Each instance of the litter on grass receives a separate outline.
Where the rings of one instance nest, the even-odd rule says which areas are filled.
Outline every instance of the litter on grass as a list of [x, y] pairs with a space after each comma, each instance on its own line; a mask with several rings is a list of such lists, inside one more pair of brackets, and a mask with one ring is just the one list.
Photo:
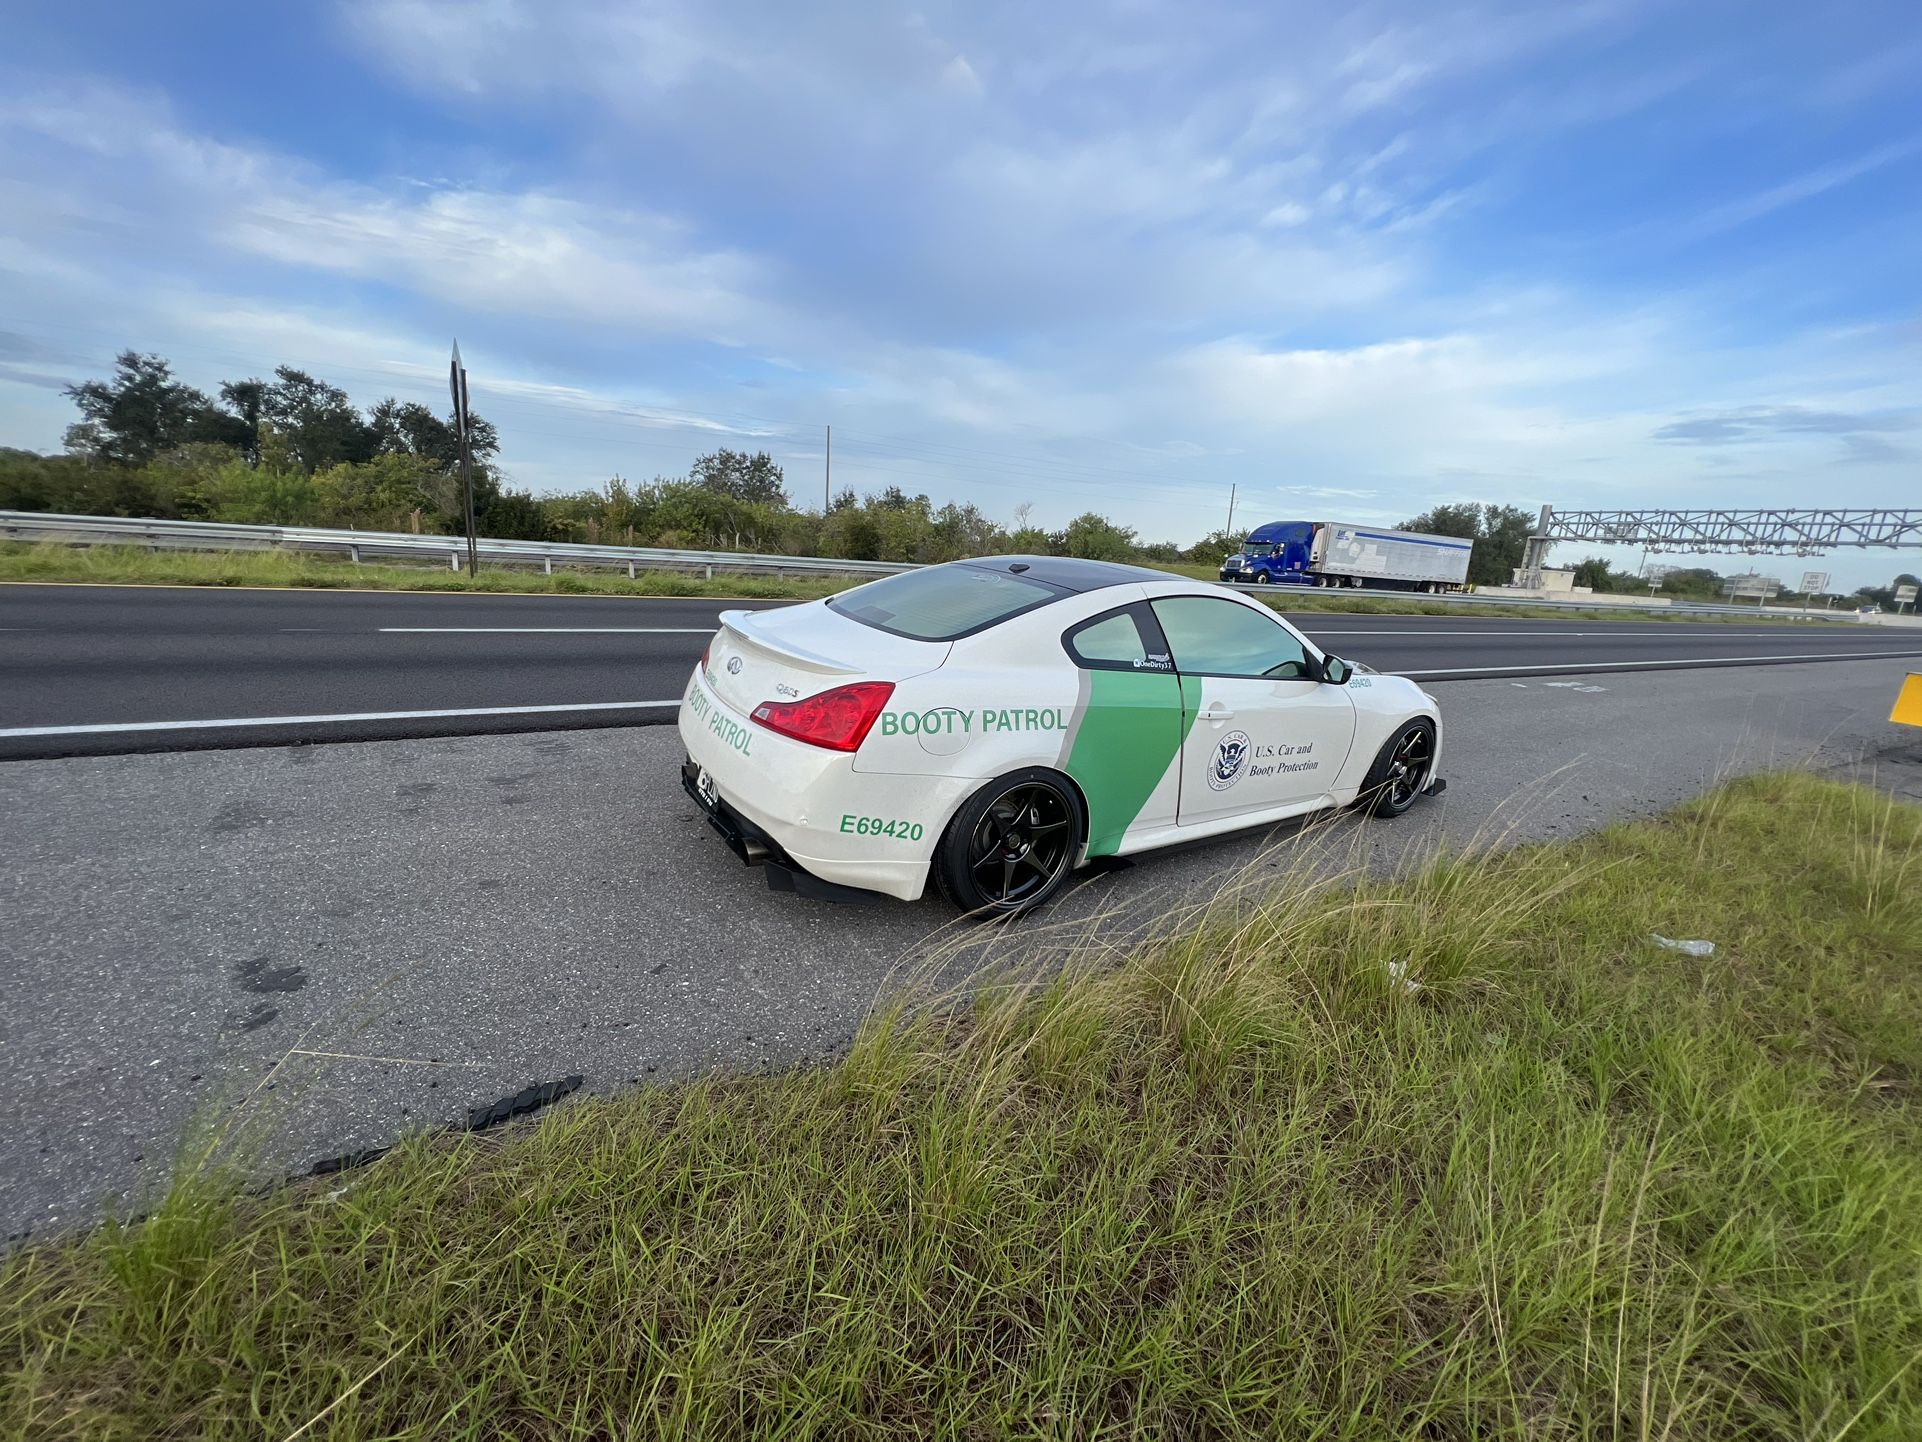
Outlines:
[[1386, 964], [1386, 971], [1391, 981], [1398, 984], [1406, 994], [1415, 994], [1423, 988], [1421, 983], [1409, 977], [1409, 967], [1407, 961], [1390, 959]]
[[1696, 957], [1706, 957], [1714, 954], [1715, 945], [1712, 941], [1702, 940], [1680, 940], [1672, 939], [1656, 934], [1651, 934], [1650, 940], [1662, 947]]

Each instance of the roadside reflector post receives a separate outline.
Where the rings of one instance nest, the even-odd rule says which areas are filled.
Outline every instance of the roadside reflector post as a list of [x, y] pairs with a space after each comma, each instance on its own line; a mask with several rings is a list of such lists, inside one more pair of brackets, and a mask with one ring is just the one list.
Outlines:
[[627, 564], [627, 573], [628, 579], [632, 580], [636, 579], [636, 567], [633, 561], [629, 560]]
[[450, 550], [449, 557], [450, 569], [456, 573], [460, 571], [460, 561], [459, 552]]
[[1889, 718], [1891, 723], [1918, 727], [1922, 727], [1922, 672], [1911, 672], [1906, 678]]
[[359, 547], [357, 546], [350, 546], [350, 556], [353, 564], [357, 565], [361, 564], [361, 560]]
[[552, 576], [552, 562], [551, 557], [543, 557], [544, 574]]

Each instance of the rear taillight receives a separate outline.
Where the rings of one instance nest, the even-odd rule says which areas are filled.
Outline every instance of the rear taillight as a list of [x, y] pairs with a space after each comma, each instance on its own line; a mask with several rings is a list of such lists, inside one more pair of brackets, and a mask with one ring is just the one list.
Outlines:
[[753, 711], [752, 718], [768, 729], [814, 746], [850, 753], [858, 749], [886, 705], [894, 689], [893, 682], [863, 682], [843, 686], [794, 702], [764, 702]]
[[707, 677], [709, 659], [711, 654], [714, 638], [710, 637], [703, 651], [699, 664], [699, 668], [703, 677]]

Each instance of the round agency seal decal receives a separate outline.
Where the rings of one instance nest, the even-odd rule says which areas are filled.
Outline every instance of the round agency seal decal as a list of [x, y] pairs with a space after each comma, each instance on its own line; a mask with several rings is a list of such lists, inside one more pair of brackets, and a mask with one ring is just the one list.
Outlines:
[[1216, 791], [1223, 791], [1235, 785], [1244, 771], [1250, 739], [1246, 733], [1238, 730], [1226, 734], [1217, 745], [1207, 779], [1209, 787]]

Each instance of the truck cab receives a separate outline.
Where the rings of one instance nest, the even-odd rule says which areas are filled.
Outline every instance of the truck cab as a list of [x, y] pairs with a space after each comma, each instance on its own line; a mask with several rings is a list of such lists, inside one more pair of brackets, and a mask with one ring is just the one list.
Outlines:
[[1261, 526], [1250, 532], [1237, 553], [1225, 558], [1219, 573], [1220, 580], [1226, 583], [1270, 584], [1275, 583], [1314, 584], [1310, 573], [1315, 527], [1312, 522], [1274, 522]]

